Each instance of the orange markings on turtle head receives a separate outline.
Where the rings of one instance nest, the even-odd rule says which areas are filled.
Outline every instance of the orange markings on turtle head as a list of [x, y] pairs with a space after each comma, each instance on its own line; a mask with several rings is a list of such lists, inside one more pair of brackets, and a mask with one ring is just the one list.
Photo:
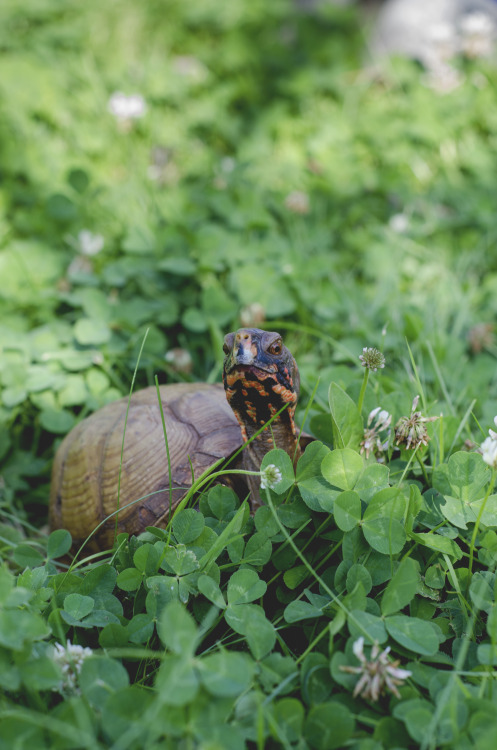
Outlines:
[[297, 393], [286, 388], [278, 383], [272, 386], [272, 390], [277, 394], [281, 396], [282, 400], [287, 403], [296, 403], [298, 398]]
[[239, 376], [239, 374], [235, 371], [233, 371], [229, 373], [226, 373], [226, 382], [228, 386], [228, 388], [232, 386], [238, 380]]
[[253, 420], [255, 422], [257, 419], [257, 410], [253, 403], [249, 401], [245, 402], [247, 416]]
[[259, 395], [263, 396], [264, 397], [268, 397], [269, 395], [265, 388], [263, 383], [258, 381], [251, 381], [251, 384], [253, 388], [258, 391]]

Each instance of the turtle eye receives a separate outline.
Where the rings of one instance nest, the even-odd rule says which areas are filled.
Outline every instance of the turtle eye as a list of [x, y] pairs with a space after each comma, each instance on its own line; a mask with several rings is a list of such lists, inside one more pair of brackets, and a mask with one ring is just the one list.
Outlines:
[[270, 345], [268, 349], [269, 354], [278, 355], [281, 353], [282, 349], [282, 343], [281, 339], [278, 339]]
[[223, 351], [225, 355], [228, 355], [232, 351], [235, 337], [235, 335], [232, 331], [232, 333], [228, 333], [224, 338], [223, 347]]

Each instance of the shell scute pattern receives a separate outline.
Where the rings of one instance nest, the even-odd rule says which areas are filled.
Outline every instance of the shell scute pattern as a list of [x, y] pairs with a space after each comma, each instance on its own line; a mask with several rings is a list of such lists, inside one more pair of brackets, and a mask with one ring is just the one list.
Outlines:
[[[128, 398], [121, 399], [108, 405], [76, 426], [61, 444], [53, 467], [50, 521], [52, 528], [65, 528], [70, 531], [76, 544], [81, 543], [103, 519], [115, 512], [118, 506], [118, 481], [122, 441], [125, 433], [119, 501], [118, 530], [139, 533], [147, 526], [159, 523], [169, 512], [169, 482], [167, 456], [156, 388], [151, 387], [132, 395], [125, 432], [124, 428]], [[173, 509], [191, 485], [191, 469], [187, 456], [191, 457], [195, 477], [199, 475], [219, 458], [227, 457], [242, 444], [239, 425], [227, 402], [222, 384], [178, 384], [160, 387], [172, 467]], [[115, 522], [115, 515], [97, 532], [90, 549], [112, 545]], [[142, 498], [141, 502], [128, 505]]]

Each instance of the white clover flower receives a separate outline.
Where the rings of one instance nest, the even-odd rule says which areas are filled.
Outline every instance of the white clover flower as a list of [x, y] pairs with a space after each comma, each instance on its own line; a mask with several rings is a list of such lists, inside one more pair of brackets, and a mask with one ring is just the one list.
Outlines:
[[143, 96], [139, 94], [135, 94], [127, 95], [119, 91], [112, 94], [108, 102], [108, 111], [119, 120], [124, 121], [141, 118], [145, 115], [147, 107]]
[[427, 30], [427, 34], [430, 47], [430, 52], [440, 60], [448, 60], [456, 54], [459, 42], [456, 27], [450, 23], [440, 22], [442, 23], [431, 24]]
[[400, 660], [390, 662], [388, 658], [390, 646], [380, 652], [377, 642], [372, 647], [369, 662], [364, 653], [364, 638], [360, 637], [354, 643], [352, 649], [354, 654], [360, 663], [358, 667], [346, 666], [340, 666], [341, 671], [360, 675], [353, 693], [354, 698], [361, 693], [362, 697], [376, 702], [382, 693], [389, 691], [397, 698], [401, 697], [398, 691], [397, 687], [403, 684], [404, 680], [411, 676], [411, 671], [399, 668]]
[[391, 216], [389, 220], [389, 225], [390, 229], [396, 233], [401, 234], [405, 233], [409, 227], [409, 220], [405, 213], [398, 213]]
[[261, 470], [260, 477], [261, 475], [261, 489], [273, 489], [282, 479], [282, 474], [280, 470], [273, 464], [269, 464], [265, 469]]
[[391, 422], [391, 415], [385, 410], [381, 410], [378, 406], [369, 416], [368, 420], [368, 424], [372, 423], [371, 416], [373, 413], [376, 418], [376, 423], [379, 429], [387, 429]]
[[[485, 463], [491, 468], [497, 470], [497, 432], [489, 428], [489, 437], [486, 438], [477, 450], [480, 452]], [[497, 427], [497, 416], [493, 418], [495, 426]]]
[[464, 15], [460, 22], [460, 26], [462, 33], [470, 35], [475, 34], [486, 35], [491, 34], [495, 28], [493, 20], [488, 14], [481, 12], [474, 12]]
[[[481, 445], [479, 450], [485, 463], [492, 469], [497, 469], [497, 432], [489, 428], [489, 435]], [[493, 418], [495, 426], [497, 427], [497, 416]]]
[[359, 357], [363, 367], [372, 370], [374, 372], [385, 367], [385, 363], [386, 361], [384, 355], [377, 349], [373, 347], [364, 347], [362, 353]]
[[491, 437], [487, 437], [480, 447], [481, 452], [483, 460], [489, 467], [493, 469], [497, 469], [497, 439]]
[[473, 12], [464, 16], [460, 22], [461, 40], [461, 48], [463, 53], [470, 58], [486, 57], [490, 55], [494, 49], [496, 34], [496, 28], [492, 19], [488, 14], [481, 12]]
[[94, 234], [90, 231], [85, 229], [79, 232], [77, 236], [77, 248], [81, 254], [88, 256], [93, 256], [99, 253], [103, 248], [105, 244], [105, 241], [103, 236], [99, 234]]
[[367, 424], [361, 444], [360, 452], [365, 454], [367, 459], [372, 452], [379, 463], [384, 462], [383, 454], [388, 448], [390, 433], [390, 427], [392, 416], [386, 410], [382, 410], [381, 407], [377, 407], [370, 412], [368, 417]]
[[91, 648], [74, 645], [69, 640], [65, 646], [55, 642], [52, 658], [55, 663], [60, 667], [62, 674], [62, 680], [55, 690], [61, 693], [72, 694], [79, 694], [78, 679], [83, 663], [93, 652]]

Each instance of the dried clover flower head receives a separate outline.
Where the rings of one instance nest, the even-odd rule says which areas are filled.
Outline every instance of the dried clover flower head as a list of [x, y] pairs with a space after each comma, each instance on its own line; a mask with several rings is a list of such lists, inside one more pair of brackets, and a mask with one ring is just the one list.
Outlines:
[[364, 431], [364, 436], [361, 442], [361, 453], [365, 453], [367, 459], [372, 452], [378, 462], [384, 462], [383, 454], [387, 449], [389, 443], [390, 431], [390, 426], [392, 417], [386, 410], [382, 410], [381, 407], [378, 407], [371, 411], [368, 417], [366, 429]]
[[67, 269], [67, 273], [70, 282], [71, 277], [78, 276], [84, 274], [91, 274], [93, 271], [93, 264], [89, 257], [81, 255], [77, 255], [70, 263]]
[[264, 468], [266, 469], [261, 470], [261, 489], [273, 489], [282, 479], [282, 474], [280, 470], [274, 464], [270, 464]]
[[[489, 428], [489, 435], [481, 445], [479, 450], [485, 463], [492, 469], [497, 469], [497, 432]], [[494, 423], [497, 428], [497, 415], [494, 419]]]
[[242, 308], [240, 312], [240, 322], [243, 327], [258, 327], [264, 322], [266, 313], [264, 308], [259, 302], [254, 302]]
[[427, 57], [427, 73], [423, 78], [424, 84], [439, 94], [447, 94], [459, 87], [464, 82], [464, 76], [455, 68], [436, 54]]
[[161, 186], [168, 185], [176, 185], [180, 178], [180, 171], [174, 159], [174, 149], [159, 145], [155, 145], [151, 150], [150, 155], [150, 163], [147, 169], [147, 175], [149, 179], [157, 183]]
[[372, 647], [369, 661], [364, 653], [364, 638], [360, 637], [353, 643], [353, 652], [360, 663], [358, 667], [346, 666], [340, 666], [341, 670], [348, 673], [360, 675], [353, 693], [354, 698], [359, 694], [364, 698], [376, 702], [382, 694], [388, 691], [398, 698], [400, 697], [397, 687], [402, 685], [405, 680], [411, 676], [411, 671], [399, 668], [400, 660], [390, 662], [388, 658], [390, 646], [380, 652], [377, 642]]
[[55, 643], [52, 657], [54, 662], [59, 665], [62, 673], [62, 679], [58, 686], [53, 689], [64, 694], [79, 694], [78, 680], [84, 660], [93, 654], [92, 649], [78, 645], [74, 645], [68, 640], [65, 647], [59, 643]]
[[423, 417], [421, 412], [416, 410], [419, 400], [419, 394], [413, 400], [411, 413], [409, 417], [404, 416], [399, 419], [395, 427], [395, 437], [397, 446], [405, 443], [406, 449], [414, 449], [421, 445], [427, 445], [430, 439], [424, 424], [434, 421], [439, 417]]
[[285, 198], [285, 207], [294, 213], [304, 215], [309, 213], [310, 205], [309, 196], [305, 193], [301, 191], [293, 191]]
[[165, 361], [169, 364], [174, 372], [188, 374], [192, 372], [193, 366], [193, 362], [192, 357], [189, 351], [179, 347], [177, 347], [167, 351], [164, 357]]
[[476, 354], [493, 345], [494, 341], [494, 325], [491, 323], [478, 323], [469, 330], [468, 335], [468, 341], [471, 351]]
[[373, 347], [364, 347], [362, 353], [359, 357], [363, 367], [364, 367], [375, 372], [380, 369], [385, 367], [385, 358], [383, 354], [377, 349]]

